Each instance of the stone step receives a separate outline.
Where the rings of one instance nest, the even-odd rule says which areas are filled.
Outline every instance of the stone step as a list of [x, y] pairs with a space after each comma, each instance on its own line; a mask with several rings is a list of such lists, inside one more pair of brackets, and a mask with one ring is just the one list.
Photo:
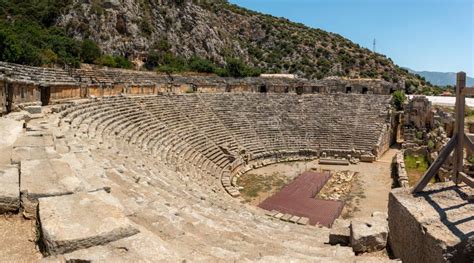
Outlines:
[[41, 236], [46, 252], [51, 255], [63, 254], [77, 250], [102, 245], [137, 234], [139, 231], [133, 224], [124, 214], [123, 208], [119, 201], [104, 191], [100, 191], [92, 193], [82, 193], [53, 197], [39, 198], [39, 218], [41, 226]]
[[20, 205], [20, 183], [19, 170], [17, 166], [11, 165], [0, 165], [0, 214], [19, 211]]

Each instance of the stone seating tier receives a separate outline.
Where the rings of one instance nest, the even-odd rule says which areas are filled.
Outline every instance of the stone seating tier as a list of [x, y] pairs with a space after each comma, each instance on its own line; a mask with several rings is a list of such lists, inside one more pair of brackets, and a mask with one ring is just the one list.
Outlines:
[[257, 167], [280, 161], [313, 158], [323, 152], [328, 156], [335, 155], [342, 157], [350, 155], [355, 157], [373, 152], [389, 122], [389, 96], [375, 95], [369, 96], [349, 94], [320, 95], [266, 94], [237, 93], [233, 94], [193, 94], [128, 97], [123, 96], [92, 100], [84, 100], [65, 109], [60, 115], [61, 121], [68, 123], [81, 134], [104, 141], [114, 138], [122, 138], [122, 142], [133, 145], [149, 153], [165, 164], [188, 173], [198, 172], [200, 176], [207, 176], [219, 178], [226, 191], [233, 196], [238, 196], [237, 185], [232, 185], [233, 177], [249, 167]]

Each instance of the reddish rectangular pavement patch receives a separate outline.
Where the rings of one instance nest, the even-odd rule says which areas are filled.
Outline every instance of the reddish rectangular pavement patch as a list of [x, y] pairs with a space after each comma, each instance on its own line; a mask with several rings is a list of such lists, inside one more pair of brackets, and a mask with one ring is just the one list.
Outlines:
[[309, 224], [314, 225], [319, 224], [330, 227], [334, 221], [340, 214], [344, 205], [344, 203], [340, 201], [335, 201], [316, 199], [314, 197], [323, 187], [330, 178], [330, 174], [328, 173], [305, 172], [278, 192], [265, 200], [258, 207], [271, 211], [274, 210], [284, 213], [309, 218], [310, 220]]

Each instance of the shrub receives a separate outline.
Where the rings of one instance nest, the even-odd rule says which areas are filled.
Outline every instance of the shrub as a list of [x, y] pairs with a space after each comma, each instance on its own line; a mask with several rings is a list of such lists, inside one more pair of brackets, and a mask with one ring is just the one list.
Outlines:
[[216, 69], [216, 66], [210, 60], [197, 57], [194, 57], [190, 59], [189, 64], [189, 69], [192, 71], [204, 73], [214, 73]]
[[103, 66], [112, 67], [116, 67], [116, 63], [114, 57], [110, 55], [103, 55], [105, 56], [101, 56], [97, 61], [98, 64]]
[[188, 70], [187, 64], [186, 60], [180, 57], [176, 57], [173, 53], [169, 52], [167, 52], [164, 56], [162, 60], [162, 62], [158, 68], [158, 71], [169, 73], [183, 72], [187, 70]]
[[104, 66], [116, 68], [120, 68], [129, 69], [133, 67], [133, 64], [126, 58], [122, 56], [118, 56], [104, 55], [99, 58], [96, 62], [98, 64]]
[[151, 70], [155, 69], [160, 63], [162, 59], [162, 57], [160, 53], [154, 50], [149, 52], [145, 60], [145, 64], [144, 65], [146, 69]]
[[85, 39], [82, 43], [81, 46], [81, 50], [80, 52], [82, 61], [86, 63], [94, 63], [101, 55], [101, 50], [95, 42], [89, 39]]
[[222, 69], [217, 71], [216, 73], [221, 76], [227, 77], [231, 77], [240, 78], [245, 77], [258, 76], [261, 74], [261, 70], [257, 68], [250, 67], [244, 64], [240, 59], [232, 58], [228, 58], [226, 62], [226, 66]]
[[394, 105], [397, 110], [403, 110], [403, 104], [404, 104], [406, 99], [405, 94], [403, 91], [395, 91], [392, 96], [393, 102]]

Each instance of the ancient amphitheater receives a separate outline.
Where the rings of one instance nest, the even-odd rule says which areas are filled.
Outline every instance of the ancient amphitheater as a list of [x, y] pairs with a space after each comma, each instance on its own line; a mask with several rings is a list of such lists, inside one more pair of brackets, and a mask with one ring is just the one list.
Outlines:
[[[72, 260], [123, 262], [136, 261], [195, 261], [199, 262], [232, 261], [290, 262], [295, 261], [324, 262], [379, 262], [390, 261], [389, 257], [357, 256], [351, 246], [330, 245], [330, 228], [316, 226], [306, 218], [298, 215], [278, 215], [280, 211], [267, 211], [241, 202], [238, 177], [256, 168], [282, 162], [320, 159], [330, 162], [375, 161], [383, 155], [394, 141], [397, 121], [390, 105], [390, 92], [398, 88], [380, 81], [358, 80], [326, 80], [318, 82], [283, 79], [224, 79], [208, 76], [161, 76], [153, 73], [97, 69], [67, 70], [35, 68], [0, 62], [0, 99], [6, 116], [2, 119], [2, 137], [0, 165], [0, 212], [20, 213], [25, 217], [37, 220], [37, 239], [44, 261], [58, 262]], [[380, 234], [387, 240], [388, 224], [384, 213], [375, 214], [373, 220], [381, 223], [373, 238]]]

